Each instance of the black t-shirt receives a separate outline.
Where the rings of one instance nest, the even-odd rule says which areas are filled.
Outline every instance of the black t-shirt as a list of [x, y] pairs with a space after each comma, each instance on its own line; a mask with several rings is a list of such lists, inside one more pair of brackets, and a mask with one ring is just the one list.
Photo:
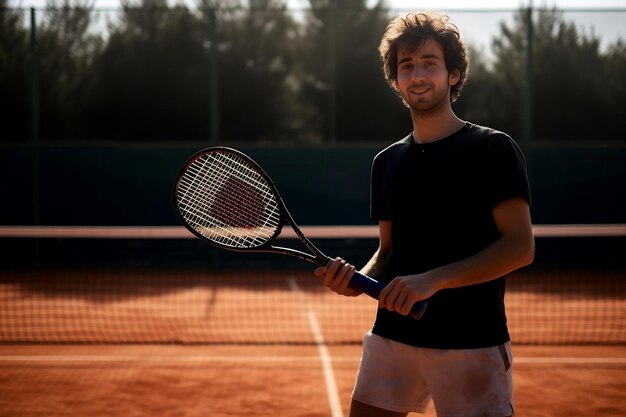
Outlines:
[[[530, 203], [530, 193], [524, 156], [513, 140], [504, 133], [467, 122], [462, 129], [447, 138], [425, 144], [417, 144], [410, 135], [386, 148], [375, 157], [372, 166], [371, 191], [371, 217], [375, 220], [392, 220], [392, 249], [387, 266], [387, 282], [397, 276], [419, 273], [472, 256], [494, 242], [500, 236], [491, 213], [496, 204], [515, 197], [523, 197]], [[422, 319], [418, 320], [379, 308], [373, 331], [377, 335], [415, 346], [446, 349], [476, 348], [494, 346], [509, 340], [504, 305], [505, 278], [501, 277], [485, 283], [439, 291], [429, 299], [428, 308]]]

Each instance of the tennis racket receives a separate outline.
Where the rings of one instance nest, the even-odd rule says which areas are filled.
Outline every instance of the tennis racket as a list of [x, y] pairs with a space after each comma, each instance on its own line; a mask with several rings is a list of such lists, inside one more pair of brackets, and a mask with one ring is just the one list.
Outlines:
[[[184, 226], [199, 238], [218, 248], [242, 252], [266, 252], [292, 256], [319, 266], [326, 266], [332, 259], [323, 254], [303, 233], [292, 218], [272, 181], [259, 165], [246, 155], [237, 150], [225, 147], [212, 147], [197, 152], [184, 164], [177, 177], [173, 191], [173, 202], [178, 216]], [[386, 285], [356, 271], [348, 285], [376, 299]], [[285, 223], [289, 224], [309, 253], [273, 245]], [[427, 305], [424, 300], [414, 305], [410, 315], [417, 319], [421, 317]]]

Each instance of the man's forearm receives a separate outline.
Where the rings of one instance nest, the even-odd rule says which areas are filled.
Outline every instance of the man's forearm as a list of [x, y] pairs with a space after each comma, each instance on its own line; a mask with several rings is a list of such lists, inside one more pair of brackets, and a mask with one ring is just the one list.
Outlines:
[[476, 284], [483, 283], [507, 274], [532, 262], [534, 253], [534, 246], [531, 239], [518, 239], [511, 238], [499, 240], [475, 255], [463, 260], [449, 264], [433, 270], [428, 273], [438, 289], [453, 288]]

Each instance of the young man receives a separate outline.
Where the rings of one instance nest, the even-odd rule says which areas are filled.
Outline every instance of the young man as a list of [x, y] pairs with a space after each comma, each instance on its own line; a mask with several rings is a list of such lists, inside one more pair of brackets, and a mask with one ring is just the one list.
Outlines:
[[[513, 415], [510, 343], [503, 302], [506, 274], [533, 261], [534, 247], [529, 209], [530, 195], [524, 158], [519, 148], [506, 134], [461, 120], [453, 112], [451, 104], [458, 96], [467, 77], [468, 59], [457, 29], [444, 14], [412, 13], [390, 22], [379, 47], [386, 78], [410, 110], [413, 126], [411, 134], [380, 152], [373, 161], [371, 184], [371, 216], [379, 222], [379, 248], [361, 272], [388, 283], [381, 295], [375, 324], [364, 340], [363, 352], [352, 400], [350, 417], [404, 416], [410, 412], [424, 412], [432, 397], [438, 417], [486, 416], [501, 417]], [[360, 294], [348, 286], [355, 268], [339, 258], [326, 267], [316, 270], [316, 275], [324, 277], [325, 285], [342, 295], [355, 296]], [[407, 316], [414, 302], [428, 299], [428, 308], [420, 321]]]

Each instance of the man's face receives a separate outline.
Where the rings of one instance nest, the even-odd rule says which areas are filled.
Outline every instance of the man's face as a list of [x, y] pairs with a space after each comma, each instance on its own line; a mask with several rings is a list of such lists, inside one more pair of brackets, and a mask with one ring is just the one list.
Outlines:
[[413, 51], [405, 45], [399, 45], [397, 56], [397, 65], [398, 71], [395, 85], [397, 90], [407, 105], [415, 112], [433, 113], [450, 103], [450, 86], [458, 82], [459, 72], [453, 70], [450, 74], [446, 68], [443, 49], [437, 42], [427, 39], [417, 50]]

